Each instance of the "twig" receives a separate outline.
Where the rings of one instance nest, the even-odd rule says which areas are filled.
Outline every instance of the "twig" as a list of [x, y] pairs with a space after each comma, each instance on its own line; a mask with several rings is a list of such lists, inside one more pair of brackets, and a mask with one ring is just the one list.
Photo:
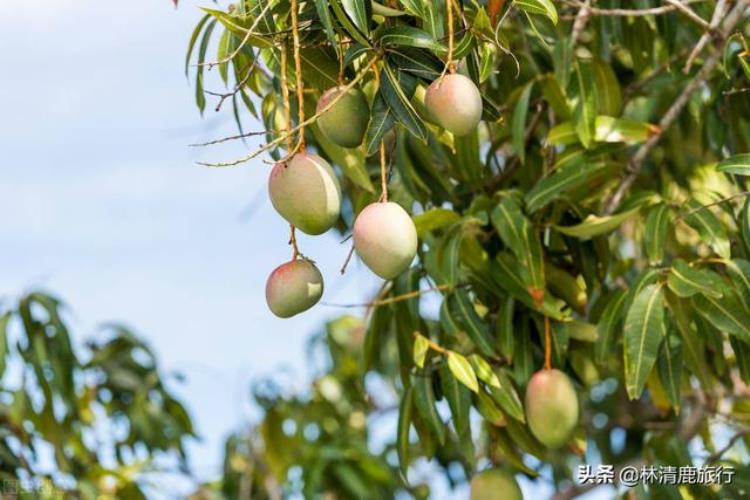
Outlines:
[[713, 454], [708, 457], [706, 461], [707, 464], [712, 464], [716, 462], [728, 451], [733, 447], [735, 443], [744, 437], [750, 434], [750, 429], [742, 429], [733, 435], [732, 437], [725, 446]]
[[682, 2], [678, 0], [665, 0], [665, 2], [673, 6], [678, 10], [700, 26], [705, 29], [709, 30], [716, 29], [711, 27], [709, 23], [699, 16], [691, 9], [687, 5]]
[[451, 351], [444, 348], [426, 336], [420, 334], [420, 331], [414, 331], [412, 335], [416, 338], [421, 335], [425, 339], [430, 349], [431, 349], [443, 355], [448, 355]]
[[238, 82], [236, 84], [232, 92], [222, 93], [213, 92], [208, 90], [203, 90], [206, 94], [214, 96], [221, 98], [220, 99], [215, 109], [216, 112], [219, 112], [225, 100], [236, 95], [245, 85], [251, 76], [254, 69], [257, 64], [257, 59], [255, 59], [248, 69], [244, 77]]
[[340, 270], [340, 274], [345, 274], [346, 270], [355, 250], [354, 245], [352, 244], [345, 260]]
[[[247, 29], [245, 36], [241, 42], [235, 50], [224, 58], [220, 60], [198, 64], [198, 66], [206, 66], [210, 69], [215, 66], [229, 62], [242, 50], [254, 33], [255, 29], [268, 11], [274, 6], [274, 2], [271, 1], [266, 4], [254, 21], [250, 28]], [[242, 30], [241, 26], [234, 25], [237, 29]], [[256, 7], [260, 5], [259, 2]]]
[[[329, 307], [352, 308], [369, 308], [382, 306], [416, 298], [424, 294], [439, 291], [443, 291], [451, 289], [453, 285], [447, 284], [442, 284], [430, 288], [412, 291], [398, 296], [391, 297], [384, 299], [378, 299], [367, 303], [351, 304], [343, 304], [327, 303], [321, 302], [321, 304]], [[455, 287], [457, 288], [464, 285], [456, 285]]]
[[591, 10], [590, 9], [590, 0], [584, 0], [580, 5], [580, 7], [574, 21], [571, 36], [571, 46], [575, 47], [589, 19]]
[[309, 125], [317, 120], [322, 114], [326, 112], [332, 107], [351, 89], [359, 83], [366, 75], [369, 69], [376, 64], [380, 57], [376, 56], [370, 62], [365, 69], [348, 84], [325, 106], [311, 117], [300, 123], [287, 133], [281, 135], [272, 141], [264, 145], [247, 155], [238, 159], [226, 162], [218, 162], [214, 163], [204, 162], [198, 162], [199, 165], [213, 167], [225, 167], [238, 165], [246, 162], [258, 156], [264, 152], [276, 146], [285, 140], [290, 135], [295, 133], [303, 126]]
[[729, 201], [733, 200], [737, 198], [746, 197], [750, 195], [750, 191], [742, 191], [708, 204], [702, 205], [698, 207], [692, 209], [675, 217], [675, 222], [683, 219], [701, 210], [716, 206]]
[[248, 132], [210, 141], [209, 142], [189, 144], [188, 147], [202, 147], [219, 144], [233, 140], [243, 139], [249, 137], [261, 135], [272, 134], [275, 132], [271, 131], [258, 131], [256, 132]]
[[[607, 9], [589, 7], [589, 14], [595, 16], [628, 17], [639, 17], [668, 14], [676, 10], [676, 7], [669, 5], [644, 9], [619, 9], [621, 8]], [[684, 5], [701, 2], [705, 0], [686, 0], [683, 4]], [[567, 2], [573, 5], [579, 7], [583, 5], [582, 2]]]
[[616, 190], [606, 203], [604, 213], [609, 216], [617, 209], [623, 200], [625, 194], [632, 185], [640, 172], [647, 157], [658, 143], [664, 133], [673, 123], [677, 119], [693, 93], [708, 78], [722, 56], [722, 48], [727, 38], [727, 34], [733, 30], [743, 16], [749, 0], [738, 0], [733, 10], [727, 15], [721, 30], [721, 39], [720, 46], [706, 60], [701, 69], [683, 90], [663, 116], [659, 124], [659, 131], [650, 136], [645, 143], [643, 143], [629, 162], [625, 170], [625, 174], [622, 181]]
[[700, 38], [690, 54], [683, 69], [684, 74], [688, 74], [694, 61], [706, 45], [710, 41], [712, 36], [716, 34], [716, 30], [722, 20], [727, 8], [727, 0], [718, 0], [710, 23], [707, 27], [707, 31]]

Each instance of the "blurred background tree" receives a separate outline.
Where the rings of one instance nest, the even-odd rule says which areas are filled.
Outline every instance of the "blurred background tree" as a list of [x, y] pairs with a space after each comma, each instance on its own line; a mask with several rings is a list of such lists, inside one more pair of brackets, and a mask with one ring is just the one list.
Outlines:
[[145, 498], [150, 475], [188, 472], [184, 446], [187, 440], [195, 437], [190, 417], [181, 403], [172, 395], [149, 347], [124, 326], [113, 324], [104, 326], [98, 340], [89, 342], [81, 349], [74, 348], [67, 325], [65, 308], [57, 298], [41, 292], [33, 292], [22, 297], [17, 304], [3, 304], [0, 308], [0, 480], [3, 496], [37, 498]]

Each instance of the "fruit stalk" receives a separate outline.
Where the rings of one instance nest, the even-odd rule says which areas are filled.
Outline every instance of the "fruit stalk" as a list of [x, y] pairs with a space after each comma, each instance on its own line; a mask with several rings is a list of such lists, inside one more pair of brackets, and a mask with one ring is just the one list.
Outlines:
[[551, 363], [551, 339], [550, 322], [549, 318], [545, 316], [544, 320], [545, 330], [545, 352], [544, 369], [549, 370], [552, 368]]
[[300, 53], [300, 45], [298, 19], [298, 0], [291, 0], [291, 7], [292, 32], [293, 40], [293, 51], [295, 66], [296, 89], [298, 104], [298, 119], [299, 127], [297, 144], [293, 152], [305, 150], [305, 141], [304, 137], [305, 129], [304, 104], [304, 91], [302, 73], [302, 69]]
[[380, 157], [381, 181], [381, 202], [388, 202], [387, 177], [386, 155], [385, 148], [385, 142], [381, 140], [379, 149]]
[[286, 137], [287, 151], [290, 155], [293, 145], [293, 141], [291, 131], [291, 106], [289, 96], [287, 69], [287, 55], [288, 45], [285, 40], [281, 50], [280, 64], [281, 62], [280, 75], [281, 85], [285, 118], [285, 127], [284, 134]]

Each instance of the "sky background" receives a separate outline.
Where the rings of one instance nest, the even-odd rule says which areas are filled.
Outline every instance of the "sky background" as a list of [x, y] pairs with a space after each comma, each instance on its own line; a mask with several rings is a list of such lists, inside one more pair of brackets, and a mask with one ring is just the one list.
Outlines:
[[[188, 37], [200, 15], [197, 2], [183, 1], [176, 11], [170, 0], [132, 0], [125, 2], [94, 0], [1, 0], [0, 7], [0, 145], [0, 297], [15, 297], [32, 288], [43, 288], [61, 297], [70, 307], [78, 342], [96, 334], [96, 325], [110, 320], [124, 321], [142, 335], [155, 350], [165, 370], [186, 373], [188, 381], [175, 389], [189, 407], [202, 440], [189, 446], [192, 466], [201, 478], [214, 478], [220, 467], [223, 437], [258, 414], [249, 402], [250, 380], [282, 368], [291, 370], [300, 391], [311, 374], [305, 358], [305, 340], [326, 319], [342, 312], [322, 305], [290, 320], [277, 319], [265, 308], [264, 283], [271, 269], [289, 259], [288, 226], [274, 211], [265, 193], [269, 167], [259, 159], [239, 167], [215, 170], [195, 165], [196, 161], [235, 158], [246, 150], [239, 144], [197, 150], [186, 145], [235, 132], [229, 114], [215, 115], [210, 104], [202, 120], [193, 103], [193, 91], [182, 70]], [[301, 249], [316, 260], [326, 280], [325, 302], [360, 303], [371, 297], [380, 282], [355, 260], [343, 278], [337, 273], [349, 249], [332, 234], [314, 238], [300, 235]]]

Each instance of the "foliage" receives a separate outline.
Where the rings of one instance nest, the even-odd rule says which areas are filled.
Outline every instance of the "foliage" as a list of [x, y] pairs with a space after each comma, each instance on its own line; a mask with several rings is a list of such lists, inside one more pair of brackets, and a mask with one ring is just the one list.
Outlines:
[[101, 339], [88, 342], [84, 349], [77, 349], [68, 328], [64, 308], [58, 299], [40, 292], [33, 292], [21, 298], [15, 307], [3, 304], [0, 309], [0, 476], [7, 494], [27, 491], [36, 497], [58, 498], [62, 495], [83, 498], [144, 498], [142, 487], [144, 475], [162, 470], [167, 463], [178, 461], [184, 471], [186, 466], [185, 441], [194, 435], [190, 418], [182, 405], [166, 388], [151, 349], [125, 327], [113, 324], [104, 327]]
[[[243, 446], [245, 462], [262, 465], [278, 483], [313, 494], [330, 491], [339, 476], [339, 495], [358, 497], [355, 483], [410, 489], [421, 456], [432, 460], [456, 481], [453, 464], [460, 464], [466, 478], [489, 463], [501, 464], [534, 479], [542, 470], [566, 495], [577, 464], [589, 461], [622, 464], [636, 460], [673, 465], [700, 463], [691, 442], [709, 454], [716, 451], [728, 431], [747, 437], [750, 396], [750, 202], [746, 199], [750, 169], [750, 57], [745, 0], [674, 4], [647, 0], [620, 5], [619, 1], [553, 3], [546, 0], [459, 2], [453, 38], [446, 26], [448, 1], [402, 0], [384, 5], [372, 0], [318, 0], [299, 4], [300, 63], [308, 128], [305, 143], [336, 166], [347, 202], [336, 228], [348, 235], [357, 212], [379, 197], [380, 145], [385, 144], [389, 196], [412, 214], [421, 240], [416, 265], [384, 286], [367, 314], [367, 333], [356, 362], [342, 375], [336, 361], [326, 379], [340, 386], [347, 409], [343, 414], [315, 385], [310, 399], [276, 397], [261, 403], [268, 413], [253, 434], [263, 445], [233, 445], [228, 460]], [[239, 165], [267, 151], [278, 161], [291, 152], [284, 99], [296, 79], [290, 9], [297, 1], [251, 0], [223, 10], [207, 8], [190, 41], [186, 70], [193, 61], [198, 108], [206, 109], [206, 68], [216, 68], [229, 91], [219, 96], [219, 107], [228, 100], [241, 130], [252, 116], [264, 124], [267, 144], [239, 159], [209, 165]], [[337, 444], [335, 433], [311, 440], [282, 435], [283, 420], [320, 422], [327, 415], [340, 426], [355, 411], [373, 411], [355, 390], [370, 373], [389, 379], [401, 395], [397, 430], [390, 444], [397, 450], [400, 475], [384, 466], [380, 456], [367, 456], [364, 438]], [[522, 401], [528, 379], [548, 361], [574, 379], [583, 408], [579, 428], [565, 449], [548, 451], [528, 432]], [[469, 136], [457, 137], [431, 123], [424, 108], [424, 88], [441, 75], [450, 49], [459, 69], [481, 87], [485, 121]], [[335, 146], [315, 127], [315, 102], [324, 90], [341, 83], [362, 88], [371, 103], [371, 120], [363, 145], [352, 150]], [[326, 446], [343, 455], [360, 482], [341, 479]], [[732, 496], [731, 487], [686, 486], [694, 497]], [[390, 471], [389, 484], [381, 483], [361, 464], [373, 462]], [[714, 459], [739, 467], [742, 463], [721, 451]], [[678, 496], [676, 487], [662, 486], [658, 497]], [[277, 439], [293, 440], [283, 452], [270, 445]], [[301, 128], [291, 96], [292, 130]], [[292, 464], [302, 471], [290, 480]], [[625, 439], [610, 439], [614, 429]], [[213, 40], [217, 54], [207, 55]]]

